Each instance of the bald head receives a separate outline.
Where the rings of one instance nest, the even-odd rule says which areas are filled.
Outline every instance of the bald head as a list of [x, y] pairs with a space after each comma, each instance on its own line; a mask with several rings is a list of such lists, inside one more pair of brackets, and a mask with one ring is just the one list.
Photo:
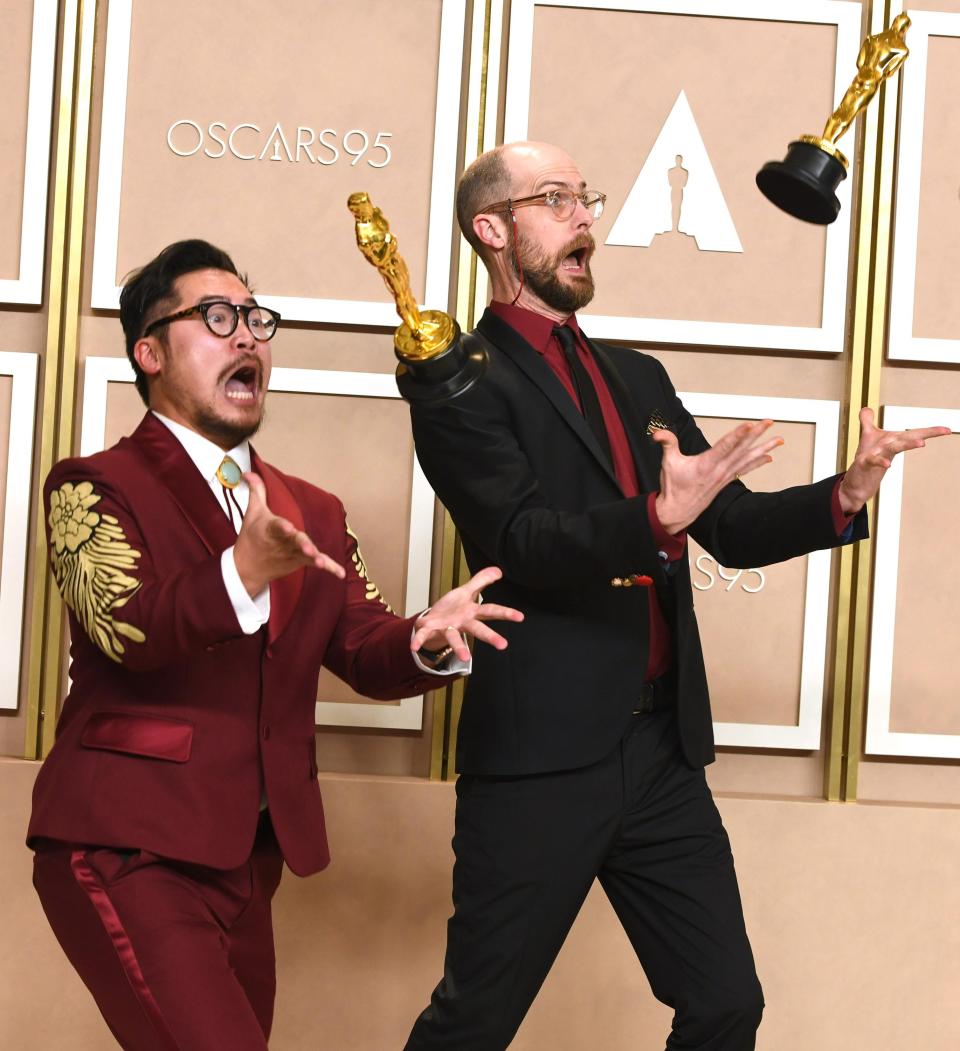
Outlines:
[[543, 142], [522, 141], [499, 146], [481, 155], [465, 171], [458, 184], [456, 202], [458, 222], [465, 238], [484, 260], [486, 249], [473, 229], [473, 219], [491, 204], [508, 199], [532, 194], [540, 173], [556, 167], [575, 169], [575, 164], [568, 154], [559, 147]]
[[476, 215], [484, 211], [488, 205], [509, 198], [511, 194], [511, 177], [508, 165], [508, 146], [501, 145], [479, 156], [463, 173], [457, 186], [456, 205], [458, 222], [465, 239], [483, 259], [485, 249], [472, 227]]

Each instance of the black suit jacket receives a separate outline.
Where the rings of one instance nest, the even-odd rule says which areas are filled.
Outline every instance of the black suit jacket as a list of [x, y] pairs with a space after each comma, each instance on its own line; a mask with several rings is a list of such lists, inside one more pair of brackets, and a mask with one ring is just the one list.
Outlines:
[[[652, 577], [673, 638], [680, 737], [687, 762], [696, 768], [714, 759], [709, 698], [686, 556], [666, 573], [650, 528], [645, 496], [626, 498], [583, 417], [545, 360], [508, 325], [488, 310], [476, 328], [491, 352], [488, 372], [474, 387], [447, 404], [410, 406], [419, 463], [458, 527], [471, 570], [494, 563], [503, 569], [504, 579], [487, 590], [486, 597], [524, 610], [525, 622], [497, 626], [511, 643], [505, 652], [477, 647], [458, 732], [457, 764], [461, 773], [513, 775], [572, 769], [601, 759], [624, 733], [647, 673], [649, 633], [647, 589], [614, 587], [610, 580], [636, 573]], [[688, 531], [720, 563], [729, 567], [757, 567], [839, 544], [830, 510], [834, 478], [769, 494], [753, 493], [737, 480], [726, 487]], [[684, 454], [698, 453], [709, 446], [656, 359], [628, 348], [590, 344], [623, 419], [644, 493], [659, 489], [660, 448], [646, 433], [651, 416], [658, 413], [676, 434]], [[855, 519], [851, 540], [866, 536], [866, 515]]]

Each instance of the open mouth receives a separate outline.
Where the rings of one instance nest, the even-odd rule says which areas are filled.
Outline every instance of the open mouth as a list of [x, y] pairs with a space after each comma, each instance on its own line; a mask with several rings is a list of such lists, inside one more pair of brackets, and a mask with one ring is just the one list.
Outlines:
[[561, 268], [566, 272], [576, 274], [584, 274], [591, 254], [591, 247], [586, 245], [581, 245], [572, 251], [564, 257], [561, 263]]
[[238, 368], [227, 377], [224, 387], [226, 396], [232, 401], [239, 404], [253, 404], [256, 400], [260, 384], [260, 369], [253, 365], [247, 364]]

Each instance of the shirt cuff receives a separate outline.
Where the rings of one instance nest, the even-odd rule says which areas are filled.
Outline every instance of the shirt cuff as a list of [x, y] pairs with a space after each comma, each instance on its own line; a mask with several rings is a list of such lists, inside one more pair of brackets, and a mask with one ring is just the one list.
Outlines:
[[831, 494], [831, 512], [836, 535], [845, 540], [850, 539], [853, 520], [856, 518], [857, 512], [848, 515], [841, 508], [839, 491], [843, 478], [842, 474], [836, 482]]
[[270, 619], [270, 590], [268, 586], [252, 599], [240, 579], [235, 563], [233, 546], [224, 550], [221, 556], [221, 571], [225, 587], [242, 631], [246, 635], [253, 635]]
[[660, 522], [656, 512], [655, 503], [659, 492], [655, 491], [648, 494], [647, 503], [647, 510], [653, 538], [658, 550], [658, 554], [662, 552], [668, 562], [673, 562], [679, 560], [684, 552], [686, 541], [686, 531], [684, 530], [675, 535], [668, 534]]
[[[447, 659], [442, 668], [429, 667], [421, 661], [416, 651], [411, 651], [416, 666], [425, 673], [445, 677], [470, 674], [472, 670], [472, 656], [469, 660], [464, 661], [457, 657], [455, 653]], [[411, 629], [411, 641], [415, 632]]]

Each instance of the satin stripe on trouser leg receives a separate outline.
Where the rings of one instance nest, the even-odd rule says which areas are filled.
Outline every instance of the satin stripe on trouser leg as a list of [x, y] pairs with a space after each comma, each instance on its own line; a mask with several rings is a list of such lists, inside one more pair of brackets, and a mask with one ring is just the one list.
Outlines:
[[68, 958], [86, 984], [120, 1046], [131, 1051], [203, 1051], [223, 1047], [238, 1051], [264, 1051], [272, 1021], [275, 980], [270, 901], [281, 877], [282, 859], [267, 820], [248, 863], [226, 872], [161, 860], [147, 853], [49, 846], [37, 851], [33, 879], [49, 921]]
[[[690, 771], [680, 756], [672, 711], [638, 716], [620, 744], [604, 760], [584, 769], [539, 776], [511, 778], [461, 777], [457, 787], [453, 915], [449, 923], [444, 976], [410, 1034], [406, 1051], [500, 1051], [508, 1047], [548, 972], [595, 877], [600, 875], [659, 998], [675, 1006], [676, 1016], [669, 1050], [746, 1051], [754, 1046], [752, 1032], [759, 1020], [759, 994], [725, 837], [701, 772]], [[675, 894], [651, 895], [648, 904], [636, 907], [643, 880], [670, 885], [671, 867], [678, 873]], [[648, 922], [660, 909], [679, 911], [667, 921]], [[671, 951], [657, 954], [648, 945], [666, 939]], [[732, 960], [738, 962], [735, 980], [721, 970]], [[734, 1025], [725, 1013], [727, 1004], [742, 1021]], [[558, 1040], [554, 1051], [575, 1051]], [[649, 845], [637, 831], [649, 827]], [[704, 919], [717, 910], [721, 914], [713, 923]]]

